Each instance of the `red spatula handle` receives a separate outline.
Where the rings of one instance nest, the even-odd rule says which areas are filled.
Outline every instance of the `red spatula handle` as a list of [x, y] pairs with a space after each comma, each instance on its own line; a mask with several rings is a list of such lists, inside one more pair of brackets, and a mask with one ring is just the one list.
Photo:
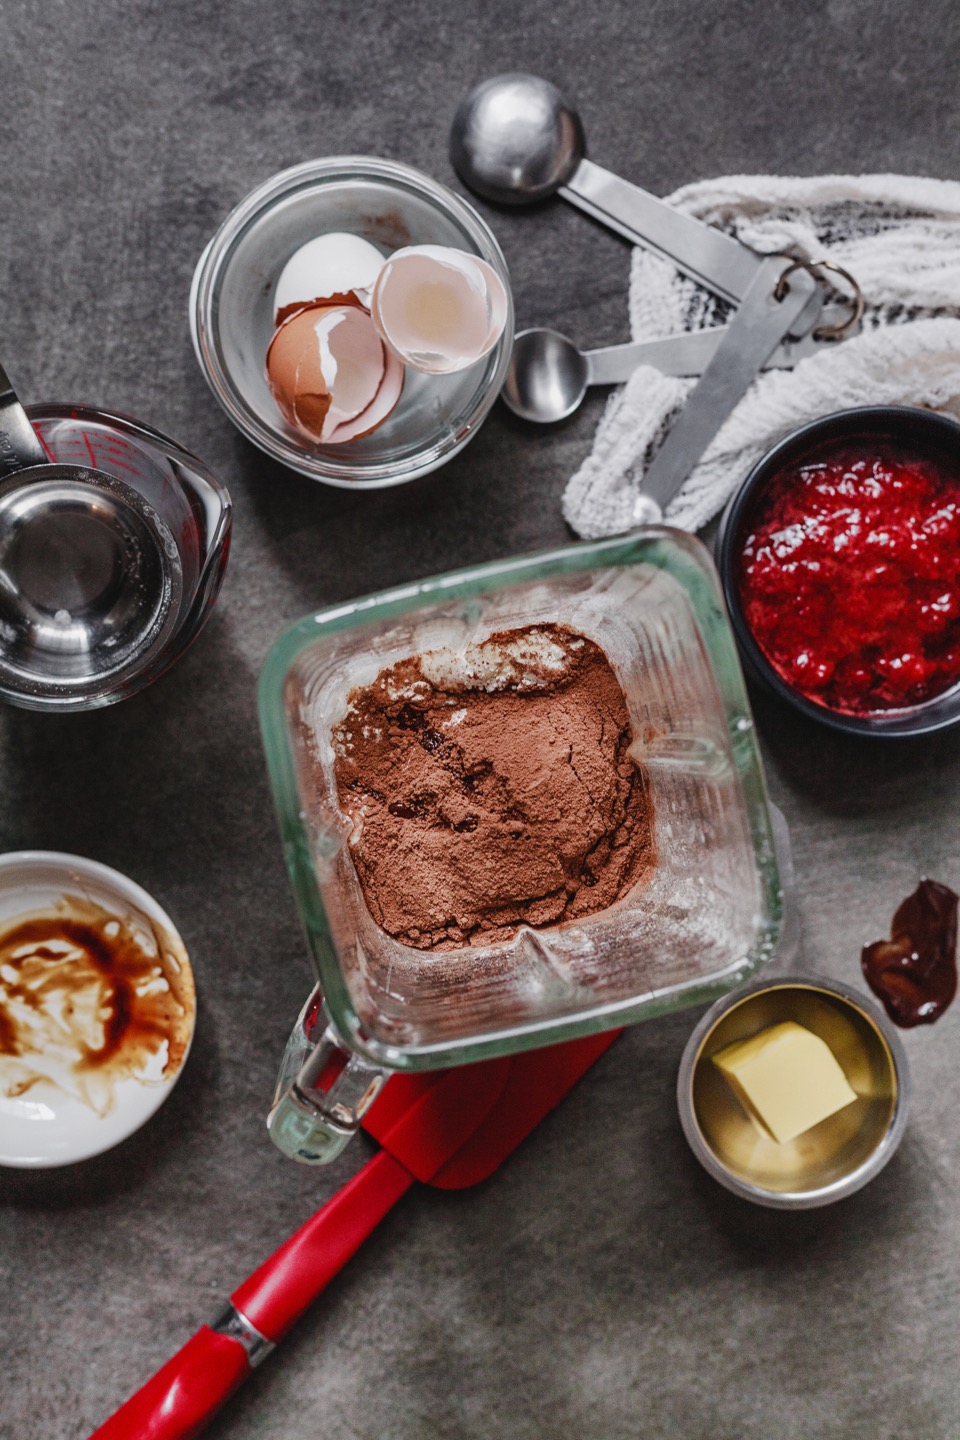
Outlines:
[[238, 1341], [204, 1326], [158, 1372], [95, 1432], [91, 1440], [191, 1440], [200, 1434], [226, 1401], [251, 1373], [246, 1351]]
[[359, 1172], [232, 1293], [231, 1300], [239, 1312], [268, 1339], [277, 1343], [346, 1263], [415, 1180], [411, 1173], [385, 1150], [380, 1150]]
[[[234, 1308], [269, 1342], [276, 1343], [340, 1270], [414, 1181], [414, 1177], [385, 1151], [381, 1151], [230, 1296]], [[180, 1351], [94, 1433], [90, 1440], [194, 1440], [252, 1371], [246, 1347], [239, 1340], [204, 1325]], [[261, 1356], [270, 1346], [259, 1345]]]

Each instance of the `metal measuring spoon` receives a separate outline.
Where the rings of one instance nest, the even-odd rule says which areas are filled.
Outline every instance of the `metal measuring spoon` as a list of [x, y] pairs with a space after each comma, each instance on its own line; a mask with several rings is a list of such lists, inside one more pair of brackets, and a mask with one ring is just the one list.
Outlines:
[[724, 233], [680, 212], [662, 200], [585, 159], [584, 133], [577, 113], [552, 83], [531, 75], [515, 73], [494, 77], [475, 88], [458, 107], [451, 130], [450, 153], [453, 165], [466, 184], [477, 193], [496, 202], [513, 205], [532, 203], [556, 193], [638, 245], [662, 256], [710, 290], [735, 303], [741, 300], [755, 277], [763, 257]]
[[0, 477], [37, 465], [47, 465], [49, 460], [34, 429], [21, 405], [5, 372], [0, 365]]
[[[822, 305], [822, 291], [810, 268], [784, 262], [784, 257], [771, 256], [765, 259], [753, 283], [733, 317], [720, 344], [646, 472], [634, 509], [634, 519], [641, 524], [659, 521], [667, 505], [675, 497], [704, 451], [741, 399], [768, 358], [805, 314], [816, 316]], [[792, 273], [789, 285], [785, 284], [787, 269]]]
[[[583, 351], [569, 338], [547, 327], [517, 333], [501, 398], [510, 410], [524, 420], [545, 424], [555, 423], [571, 415], [583, 401], [589, 386], [625, 384], [640, 365], [651, 365], [667, 376], [692, 377], [701, 375], [728, 331], [725, 325], [704, 330]], [[763, 370], [792, 368], [801, 359], [822, 350], [825, 343], [810, 333], [797, 340], [786, 339], [762, 365]], [[826, 321], [844, 317], [843, 306], [826, 306], [822, 318]]]
[[118, 699], [125, 685], [165, 643], [176, 624], [183, 587], [182, 563], [172, 533], [151, 505], [132, 486], [100, 469], [50, 462], [6, 374], [0, 366], [0, 696], [30, 708], [81, 709]]

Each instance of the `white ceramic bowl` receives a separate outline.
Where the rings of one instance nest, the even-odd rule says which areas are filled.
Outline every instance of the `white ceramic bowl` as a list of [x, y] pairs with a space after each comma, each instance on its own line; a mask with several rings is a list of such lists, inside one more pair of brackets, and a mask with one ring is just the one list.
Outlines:
[[[22, 1068], [11, 1054], [0, 1050], [0, 1165], [24, 1168], [41, 1168], [69, 1164], [106, 1151], [136, 1131], [159, 1108], [174, 1086], [189, 1052], [195, 1022], [195, 1000], [192, 973], [183, 943], [170, 918], [149, 894], [124, 875], [98, 862], [61, 852], [21, 851], [0, 856], [0, 929], [7, 930], [20, 916], [39, 910], [48, 910], [69, 895], [89, 901], [161, 938], [165, 949], [179, 967], [185, 1005], [189, 1012], [179, 1030], [187, 1027], [186, 1043], [176, 1073], [163, 1078], [157, 1055], [133, 1078], [119, 1078], [112, 1086], [111, 1103], [104, 1113], [45, 1078], [21, 1090], [17, 1083]], [[0, 974], [0, 996], [10, 1002], [4, 977]], [[30, 1051], [20, 1057], [30, 1065]]]

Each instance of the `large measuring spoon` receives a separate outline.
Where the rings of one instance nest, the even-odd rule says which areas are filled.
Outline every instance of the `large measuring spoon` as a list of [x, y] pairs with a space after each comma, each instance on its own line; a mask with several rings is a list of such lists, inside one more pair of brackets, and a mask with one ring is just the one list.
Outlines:
[[578, 115], [551, 82], [528, 74], [508, 74], [492, 78], [475, 88], [458, 107], [452, 126], [450, 146], [451, 161], [465, 183], [477, 193], [498, 203], [516, 205], [535, 202], [556, 193], [639, 246], [662, 256], [710, 290], [735, 303], [743, 299], [764, 257], [722, 232], [680, 212], [662, 200], [585, 159], [584, 132]]
[[182, 566], [174, 536], [157, 511], [133, 486], [102, 470], [50, 461], [4, 370], [0, 366], [0, 697], [31, 708], [78, 709], [104, 704], [124, 693], [139, 670], [165, 643], [176, 625], [183, 588]]
[[[543, 424], [555, 423], [571, 415], [581, 405], [589, 387], [626, 383], [640, 365], [650, 365], [666, 375], [681, 377], [700, 377], [726, 335], [726, 325], [585, 351], [581, 351], [569, 337], [548, 328], [529, 329], [516, 335], [501, 398], [511, 411], [525, 420]], [[812, 333], [795, 340], [789, 338], [779, 345], [762, 365], [763, 370], [792, 368], [798, 361], [823, 349], [825, 342]], [[826, 322], [846, 318], [842, 306], [825, 306], [821, 318]]]

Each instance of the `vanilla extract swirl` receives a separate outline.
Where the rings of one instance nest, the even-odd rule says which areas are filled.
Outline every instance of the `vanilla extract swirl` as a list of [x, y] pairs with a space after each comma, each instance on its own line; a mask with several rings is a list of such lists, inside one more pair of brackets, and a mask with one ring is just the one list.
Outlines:
[[160, 1083], [178, 1072], [190, 1042], [195, 1006], [192, 973], [180, 940], [141, 916], [119, 915], [78, 896], [66, 896], [54, 907], [16, 917], [0, 930], [0, 1096], [15, 1100], [51, 1086], [105, 1116], [114, 1107], [117, 1082], [134, 1078], [146, 1083]]

